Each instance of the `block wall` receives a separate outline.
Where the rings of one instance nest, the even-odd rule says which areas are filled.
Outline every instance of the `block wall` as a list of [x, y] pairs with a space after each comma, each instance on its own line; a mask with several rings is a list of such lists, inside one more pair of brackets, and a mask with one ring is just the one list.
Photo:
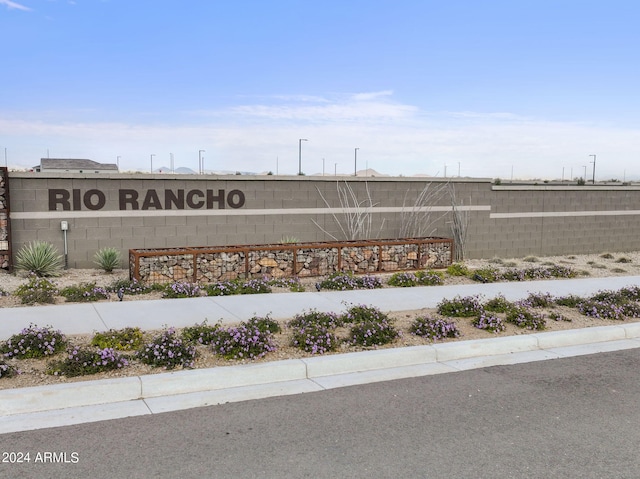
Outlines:
[[[313, 177], [161, 175], [142, 174], [120, 175], [10, 173], [11, 197], [11, 234], [13, 255], [28, 241], [39, 240], [51, 242], [63, 253], [64, 236], [60, 221], [68, 221], [67, 242], [69, 267], [90, 268], [96, 251], [106, 246], [119, 248], [125, 261], [129, 249], [274, 244], [291, 237], [304, 242], [361, 239], [390, 239], [399, 237], [408, 219], [417, 219], [412, 236], [451, 237], [451, 187], [461, 212], [468, 216], [466, 255], [471, 258], [520, 257], [529, 255], [572, 254], [640, 250], [640, 188], [633, 186], [554, 186], [492, 185], [491, 181], [472, 179]], [[371, 211], [371, 221], [353, 237], [349, 232], [349, 221], [355, 221], [360, 213]], [[426, 187], [429, 207], [418, 212], [414, 206]]]

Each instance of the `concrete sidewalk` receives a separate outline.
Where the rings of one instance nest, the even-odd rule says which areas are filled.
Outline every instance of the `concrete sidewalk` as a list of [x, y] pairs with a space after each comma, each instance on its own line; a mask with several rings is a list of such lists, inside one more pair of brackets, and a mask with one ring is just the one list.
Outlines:
[[451, 299], [456, 296], [483, 295], [487, 300], [502, 293], [508, 300], [521, 299], [534, 292], [550, 293], [555, 296], [572, 294], [586, 296], [603, 289], [616, 290], [626, 286], [640, 285], [640, 276], [537, 281], [400, 288], [389, 288], [370, 290], [306, 292], [190, 298], [169, 300], [130, 301], [112, 302], [25, 307], [0, 309], [0, 340], [5, 340], [31, 323], [41, 326], [50, 326], [68, 334], [81, 334], [136, 326], [142, 329], [160, 329], [168, 326], [181, 327], [190, 326], [205, 320], [212, 324], [220, 320], [224, 323], [232, 323], [250, 319], [253, 315], [264, 316], [269, 315], [274, 319], [286, 319], [311, 308], [323, 312], [341, 312], [354, 303], [377, 307], [386, 312], [418, 309], [435, 307], [443, 298]]
[[[179, 371], [145, 376], [81, 382], [11, 390], [0, 390], [0, 433], [11, 432], [156, 413], [222, 403], [309, 392], [364, 383], [451, 372], [500, 364], [511, 364], [640, 347], [640, 323], [621, 323], [612, 326], [445, 343], [426, 346], [391, 349], [198, 370]], [[308, 309], [338, 312], [353, 304], [372, 305], [386, 312], [435, 307], [441, 299], [480, 294], [488, 299], [500, 294], [511, 300], [521, 299], [533, 292], [546, 292], [556, 295], [588, 295], [603, 289], [616, 290], [626, 286], [640, 285], [640, 276], [599, 279], [585, 279], [384, 289], [336, 292], [288, 293], [166, 300], [138, 301], [0, 309], [0, 340], [6, 339], [30, 323], [57, 328], [68, 334], [77, 334], [136, 326], [146, 329], [189, 326], [202, 321], [238, 322], [256, 315], [284, 319]]]

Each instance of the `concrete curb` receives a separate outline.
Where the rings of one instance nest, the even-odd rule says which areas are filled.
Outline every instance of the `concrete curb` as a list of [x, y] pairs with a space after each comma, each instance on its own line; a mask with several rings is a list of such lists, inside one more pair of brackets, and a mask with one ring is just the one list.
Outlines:
[[[446, 343], [431, 345], [370, 351], [215, 368], [172, 372], [133, 377], [78, 382], [59, 385], [0, 390], [0, 416], [11, 416], [142, 400], [159, 405], [160, 410], [173, 410], [167, 403], [172, 398], [196, 394], [201, 396], [187, 399], [186, 407], [192, 407], [223, 402], [305, 392], [368, 382], [380, 381], [462, 370], [454, 363], [484, 357], [490, 360], [474, 361], [480, 368], [485, 364], [509, 364], [495, 359], [501, 356], [553, 350], [553, 354], [538, 355], [539, 359], [562, 357], [561, 348], [574, 348], [577, 354], [588, 354], [594, 351], [584, 346], [597, 345], [596, 351], [615, 349], [616, 342], [620, 343], [620, 348], [640, 347], [640, 337], [640, 323], [600, 327]], [[254, 388], [271, 392], [251, 393]], [[287, 391], [284, 384], [291, 384], [294, 389]]]

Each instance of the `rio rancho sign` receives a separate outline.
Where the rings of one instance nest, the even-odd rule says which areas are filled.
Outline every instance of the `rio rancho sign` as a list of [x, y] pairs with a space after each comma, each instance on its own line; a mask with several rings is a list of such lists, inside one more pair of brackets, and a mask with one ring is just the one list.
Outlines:
[[[133, 189], [119, 189], [118, 194], [118, 210], [147, 210], [224, 209], [228, 207], [235, 209], [243, 207], [245, 203], [245, 194], [241, 191], [236, 189], [226, 192], [223, 188], [216, 191], [210, 189], [204, 190], [195, 189], [189, 190], [180, 189], [176, 190], [165, 189], [161, 190], [149, 189], [143, 193]], [[83, 192], [79, 189], [48, 189], [48, 201], [49, 211], [59, 211], [102, 210], [107, 203], [107, 197], [103, 191], [96, 189], [90, 189]]]

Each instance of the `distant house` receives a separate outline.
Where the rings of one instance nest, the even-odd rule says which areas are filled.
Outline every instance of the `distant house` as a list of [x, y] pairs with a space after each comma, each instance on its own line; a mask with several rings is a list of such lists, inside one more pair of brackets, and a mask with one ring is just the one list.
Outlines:
[[36, 172], [60, 172], [83, 173], [116, 173], [119, 171], [117, 164], [106, 164], [100, 163], [87, 159], [70, 159], [48, 158], [41, 158], [40, 164], [32, 169]]

